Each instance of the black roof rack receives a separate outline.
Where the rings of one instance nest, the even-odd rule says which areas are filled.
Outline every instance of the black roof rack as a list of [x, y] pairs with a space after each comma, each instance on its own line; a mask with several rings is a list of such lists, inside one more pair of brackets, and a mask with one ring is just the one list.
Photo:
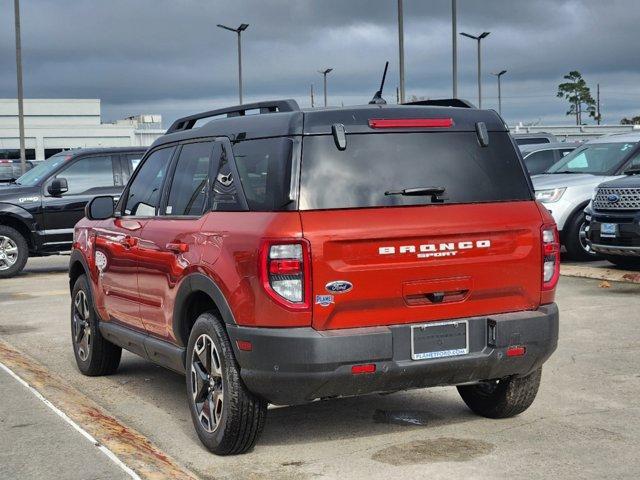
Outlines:
[[268, 101], [239, 105], [200, 113], [180, 118], [175, 121], [167, 130], [166, 134], [192, 129], [197, 121], [202, 119], [225, 115], [227, 117], [244, 116], [246, 111], [255, 110], [259, 110], [260, 114], [280, 112], [291, 112], [300, 110], [296, 101], [292, 99]]
[[407, 102], [402, 105], [435, 106], [443, 106], [465, 108], [477, 108], [472, 103], [468, 101], [463, 99], [452, 98], [450, 99], [438, 99], [420, 100], [411, 102]]

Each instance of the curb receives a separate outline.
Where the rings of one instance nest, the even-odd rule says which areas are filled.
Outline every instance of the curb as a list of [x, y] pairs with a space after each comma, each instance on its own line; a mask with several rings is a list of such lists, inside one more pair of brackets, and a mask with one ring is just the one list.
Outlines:
[[634, 284], [640, 284], [640, 271], [632, 271], [613, 268], [578, 265], [561, 265], [560, 273], [563, 276], [585, 278]]

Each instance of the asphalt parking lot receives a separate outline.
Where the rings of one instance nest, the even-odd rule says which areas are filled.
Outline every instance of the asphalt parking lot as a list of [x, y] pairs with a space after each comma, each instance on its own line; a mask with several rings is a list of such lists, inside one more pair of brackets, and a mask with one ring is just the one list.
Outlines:
[[[561, 310], [560, 344], [557, 352], [545, 366], [541, 389], [535, 403], [527, 412], [513, 419], [493, 421], [471, 415], [453, 387], [319, 402], [304, 406], [270, 409], [263, 436], [254, 451], [243, 456], [221, 458], [211, 455], [198, 443], [186, 405], [184, 379], [130, 354], [124, 354], [119, 372], [111, 377], [85, 378], [77, 372], [70, 344], [68, 311], [67, 256], [30, 260], [23, 275], [0, 283], [0, 339], [94, 402], [124, 425], [136, 430], [179, 465], [199, 478], [296, 479], [319, 478], [518, 478], [639, 478], [638, 439], [640, 435], [640, 373], [637, 368], [640, 346], [640, 285], [569, 277], [561, 278], [557, 299]], [[127, 478], [126, 474], [77, 432], [49, 412], [33, 394], [14, 379], [0, 371], [0, 386], [4, 392], [0, 407], [0, 478], [17, 478], [31, 475], [24, 462], [37, 456], [38, 472], [48, 472], [47, 478]], [[16, 445], [71, 445], [78, 455], [69, 455], [69, 448], [36, 448], [21, 456]], [[74, 467], [79, 454], [91, 468]], [[73, 409], [73, 398], [57, 407]], [[57, 400], [67, 393], [61, 388], [53, 392]], [[51, 425], [41, 429], [24, 423]]]

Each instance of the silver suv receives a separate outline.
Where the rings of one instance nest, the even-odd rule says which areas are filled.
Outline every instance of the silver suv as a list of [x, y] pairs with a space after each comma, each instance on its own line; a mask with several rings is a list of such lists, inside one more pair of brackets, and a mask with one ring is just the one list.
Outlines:
[[566, 249], [569, 258], [575, 260], [593, 260], [597, 255], [590, 247], [586, 239], [586, 227], [584, 209], [589, 203], [597, 186], [601, 183], [618, 177], [631, 167], [640, 165], [640, 133], [633, 134], [611, 135], [589, 141], [569, 154], [551, 167], [546, 173], [532, 177], [537, 199], [545, 204], [554, 217], [561, 235], [561, 240]]

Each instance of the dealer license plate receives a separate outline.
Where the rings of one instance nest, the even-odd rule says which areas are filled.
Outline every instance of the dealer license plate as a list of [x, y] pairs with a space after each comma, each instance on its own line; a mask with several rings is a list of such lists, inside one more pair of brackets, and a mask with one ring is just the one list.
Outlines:
[[617, 233], [617, 224], [613, 223], [602, 223], [601, 226], [601, 236], [604, 237], [616, 237]]
[[419, 360], [441, 358], [469, 354], [468, 335], [468, 322], [464, 320], [456, 321], [431, 323], [420, 325], [411, 326], [411, 336], [412, 348], [411, 352], [413, 360]]

